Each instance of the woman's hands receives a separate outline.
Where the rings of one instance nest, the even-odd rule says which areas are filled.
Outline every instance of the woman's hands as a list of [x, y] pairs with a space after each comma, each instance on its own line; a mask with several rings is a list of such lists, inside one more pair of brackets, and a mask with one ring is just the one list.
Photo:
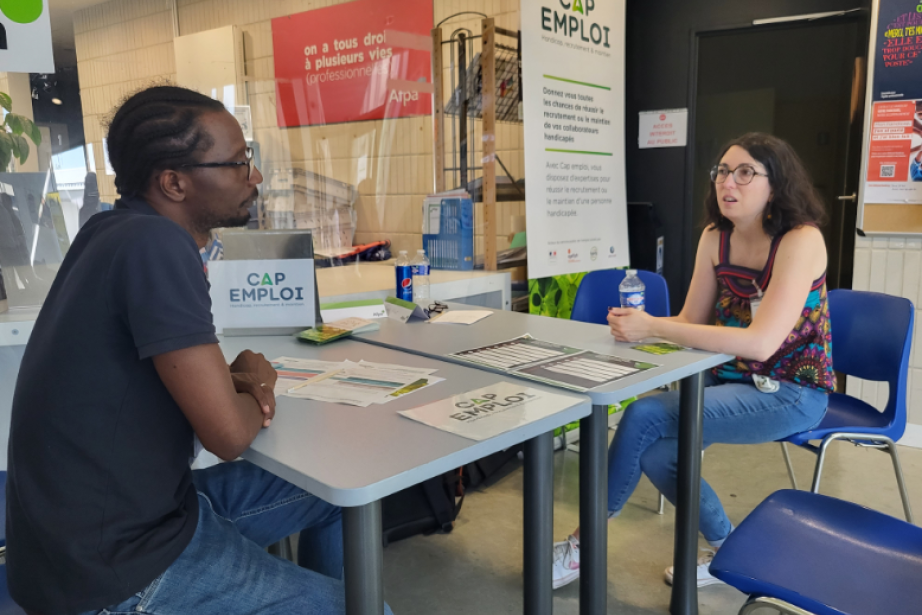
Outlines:
[[623, 308], [611, 307], [607, 319], [610, 327], [612, 336], [619, 342], [638, 342], [646, 338], [659, 336], [656, 331], [657, 318], [643, 311], [630, 308]]

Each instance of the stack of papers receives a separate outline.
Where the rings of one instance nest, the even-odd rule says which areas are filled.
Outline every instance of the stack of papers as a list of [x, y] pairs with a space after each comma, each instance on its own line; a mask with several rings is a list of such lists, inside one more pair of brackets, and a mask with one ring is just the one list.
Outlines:
[[622, 358], [537, 340], [526, 334], [518, 338], [492, 345], [459, 352], [448, 356], [468, 362], [485, 365], [499, 370], [553, 385], [579, 391], [586, 391], [626, 377], [641, 371], [661, 367], [658, 364]]
[[328, 362], [286, 357], [279, 357], [272, 362], [279, 375], [275, 390], [276, 395], [364, 407], [374, 404], [382, 404], [445, 380], [431, 375], [438, 370], [359, 361]]
[[300, 332], [297, 336], [300, 340], [318, 344], [322, 344], [354, 334], [374, 331], [380, 329], [380, 324], [376, 322], [356, 317], [351, 317], [336, 321], [319, 325], [313, 328]]

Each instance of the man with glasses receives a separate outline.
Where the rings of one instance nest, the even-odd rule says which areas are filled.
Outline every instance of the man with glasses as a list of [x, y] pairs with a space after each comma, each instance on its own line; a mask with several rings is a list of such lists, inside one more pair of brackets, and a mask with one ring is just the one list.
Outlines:
[[[287, 613], [343, 614], [341, 510], [243, 460], [233, 462], [274, 418], [276, 372], [263, 356], [245, 351], [228, 367], [215, 338], [207, 283], [199, 254], [213, 228], [246, 224], [262, 178], [235, 118], [217, 101], [178, 87], [154, 87], [134, 95], [119, 108], [108, 130], [108, 146], [120, 198], [115, 210], [95, 215], [78, 233], [37, 320], [23, 360], [13, 404], [7, 492], [7, 571], [12, 597], [25, 608], [45, 615], [123, 612], [211, 615]], [[265, 546], [299, 531], [299, 567], [265, 553]], [[190, 468], [196, 442], [228, 462], [193, 472]]]

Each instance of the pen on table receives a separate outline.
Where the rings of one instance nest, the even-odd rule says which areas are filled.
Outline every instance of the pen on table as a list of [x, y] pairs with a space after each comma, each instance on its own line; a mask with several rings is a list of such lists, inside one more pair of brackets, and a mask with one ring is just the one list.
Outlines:
[[287, 392], [291, 393], [301, 388], [310, 384], [315, 383], [330, 377], [338, 373], [343, 370], [335, 370], [333, 371], [327, 372], [311, 378], [302, 383], [288, 389]]

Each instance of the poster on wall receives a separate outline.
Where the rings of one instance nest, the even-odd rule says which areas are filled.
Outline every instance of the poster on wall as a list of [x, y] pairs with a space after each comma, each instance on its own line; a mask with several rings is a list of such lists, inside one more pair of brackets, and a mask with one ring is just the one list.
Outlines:
[[52, 37], [49, 14], [48, 0], [15, 0], [11, 2], [0, 2], [0, 72], [29, 73], [55, 73], [52, 44]]
[[599, 1], [589, 0], [521, 0], [522, 59], [525, 136], [525, 166], [528, 185], [526, 208], [528, 236], [528, 276], [533, 279], [629, 265], [624, 162], [624, 0]]
[[865, 185], [863, 191], [863, 201], [867, 203], [922, 203], [922, 3], [918, 0], [880, 0], [875, 54], [870, 131], [867, 152]]
[[277, 120], [279, 128], [427, 115], [431, 113], [431, 34], [433, 11], [431, 0], [355, 0], [355, 1], [274, 19], [272, 25], [277, 104]]

